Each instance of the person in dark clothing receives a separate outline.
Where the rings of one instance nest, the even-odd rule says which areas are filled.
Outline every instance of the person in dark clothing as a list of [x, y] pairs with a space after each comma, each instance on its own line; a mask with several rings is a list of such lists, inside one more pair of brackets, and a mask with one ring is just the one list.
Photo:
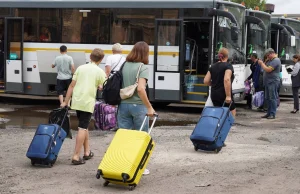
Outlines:
[[219, 61], [211, 66], [208, 71], [204, 79], [204, 83], [210, 86], [211, 86], [211, 99], [215, 107], [216, 106], [223, 106], [225, 100], [225, 106], [230, 106], [230, 110], [233, 116], [235, 117], [236, 113], [236, 109], [235, 104], [233, 100], [232, 87], [232, 83], [234, 79], [234, 73], [233, 66], [226, 61], [228, 61], [228, 57], [229, 51], [225, 48], [221, 48], [218, 53]]
[[295, 66], [293, 67], [293, 71], [291, 73], [292, 87], [294, 102], [294, 110], [290, 112], [292, 113], [297, 113], [299, 110], [299, 97], [300, 79], [300, 72], [299, 74], [300, 66], [300, 55], [294, 55], [293, 58], [294, 63], [295, 61]]
[[[258, 91], [259, 87], [259, 78], [261, 69], [259, 65], [258, 64], [258, 58], [256, 53], [252, 53], [250, 58], [252, 62], [251, 66], [250, 67], [251, 72], [250, 76], [244, 81], [246, 82], [248, 81], [249, 83], [252, 79], [253, 83], [253, 87], [255, 88], [255, 91]], [[252, 94], [249, 94], [246, 96], [248, 108], [251, 109], [252, 109]]]

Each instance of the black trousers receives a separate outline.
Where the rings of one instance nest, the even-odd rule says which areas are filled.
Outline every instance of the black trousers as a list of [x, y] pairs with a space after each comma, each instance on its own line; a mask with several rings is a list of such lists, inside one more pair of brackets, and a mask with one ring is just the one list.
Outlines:
[[299, 87], [293, 87], [292, 89], [294, 101], [294, 109], [299, 110]]

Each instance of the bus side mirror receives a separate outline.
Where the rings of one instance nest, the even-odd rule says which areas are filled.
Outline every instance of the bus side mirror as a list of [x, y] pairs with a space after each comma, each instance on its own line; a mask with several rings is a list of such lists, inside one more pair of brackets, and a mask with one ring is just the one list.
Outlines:
[[238, 42], [238, 35], [239, 31], [237, 27], [231, 27], [231, 37], [232, 41], [236, 42], [237, 40]]

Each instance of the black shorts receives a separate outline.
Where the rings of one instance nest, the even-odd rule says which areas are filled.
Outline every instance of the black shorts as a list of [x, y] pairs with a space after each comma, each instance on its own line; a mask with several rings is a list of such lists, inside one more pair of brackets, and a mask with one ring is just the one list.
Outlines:
[[78, 127], [84, 129], [88, 129], [89, 124], [91, 119], [92, 113], [88, 112], [87, 112], [76, 110], [77, 117], [79, 121]]
[[57, 79], [57, 85], [56, 87], [58, 95], [63, 95], [65, 90], [66, 91], [67, 91], [70, 84], [71, 84], [72, 80], [73, 79], [61, 80]]
[[[218, 107], [222, 107], [224, 103], [225, 99], [223, 100], [214, 100], [216, 101], [212, 100], [214, 106]], [[229, 111], [231, 111], [235, 109], [236, 109], [236, 107], [234, 102], [233, 100], [229, 109], [231, 110]], [[229, 106], [230, 104], [225, 103], [224, 107], [229, 107]]]

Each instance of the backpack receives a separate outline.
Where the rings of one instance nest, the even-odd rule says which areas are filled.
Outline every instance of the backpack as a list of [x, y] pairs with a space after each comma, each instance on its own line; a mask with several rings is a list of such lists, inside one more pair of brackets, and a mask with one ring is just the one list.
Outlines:
[[122, 71], [123, 67], [126, 62], [126, 60], [122, 65], [119, 71], [115, 71], [114, 74], [111, 74], [108, 79], [104, 82], [103, 87], [102, 97], [105, 102], [106, 103], [110, 105], [119, 105], [121, 101], [120, 92], [121, 87], [122, 89], [123, 80]]
[[113, 106], [109, 105], [106, 104], [100, 101], [97, 101], [95, 105], [94, 114], [93, 114], [95, 121], [95, 129], [98, 130], [98, 129], [103, 130], [109, 130], [115, 128], [117, 123], [116, 112], [117, 114], [117, 108]]

